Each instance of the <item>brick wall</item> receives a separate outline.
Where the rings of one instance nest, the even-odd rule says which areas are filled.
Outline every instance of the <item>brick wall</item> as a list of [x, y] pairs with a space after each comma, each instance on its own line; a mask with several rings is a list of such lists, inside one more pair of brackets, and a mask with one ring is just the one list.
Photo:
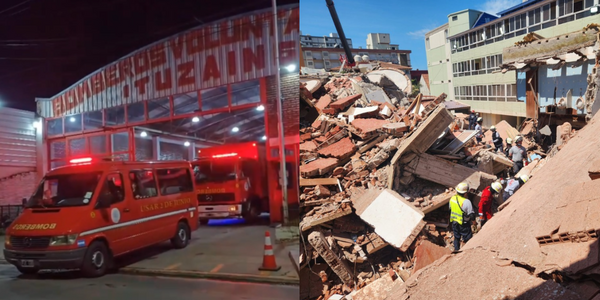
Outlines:
[[[283, 103], [283, 113], [284, 133], [286, 137], [296, 136], [299, 135], [299, 76], [298, 72], [293, 74], [289, 74], [281, 75], [281, 79]], [[275, 76], [267, 77], [267, 107], [266, 111], [268, 115], [268, 130], [270, 138], [275, 138], [279, 136], [278, 132], [277, 113], [278, 112], [276, 99], [277, 85], [277, 81]]]
[[4, 178], [0, 179], [0, 205], [21, 205], [21, 198], [29, 198], [38, 184], [36, 172], [24, 172]]

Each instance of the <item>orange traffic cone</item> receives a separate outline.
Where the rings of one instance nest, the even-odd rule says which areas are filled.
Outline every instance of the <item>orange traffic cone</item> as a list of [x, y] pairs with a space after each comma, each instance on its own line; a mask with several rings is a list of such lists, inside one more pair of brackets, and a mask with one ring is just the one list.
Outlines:
[[276, 263], [272, 245], [271, 243], [270, 234], [267, 230], [265, 236], [265, 243], [264, 250], [263, 263], [259, 270], [264, 271], [276, 271], [280, 270], [281, 266], [277, 266]]

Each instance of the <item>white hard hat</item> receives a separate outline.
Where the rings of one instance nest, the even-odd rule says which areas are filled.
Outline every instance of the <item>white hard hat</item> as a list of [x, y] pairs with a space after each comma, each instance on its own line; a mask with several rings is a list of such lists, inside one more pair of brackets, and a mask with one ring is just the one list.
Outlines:
[[528, 175], [521, 175], [520, 178], [523, 182], [524, 183], [526, 183], [528, 181], [529, 177]]
[[511, 144], [512, 143], [512, 139], [511, 138], [507, 138], [506, 141], [507, 144]]
[[515, 142], [518, 142], [516, 143], [521, 142], [522, 142], [523, 138], [521, 136], [517, 136], [515, 140]]
[[496, 131], [496, 127], [495, 126], [491, 126], [490, 129], [492, 131]]
[[499, 194], [502, 189], [502, 184], [498, 182], [494, 182], [491, 184], [491, 188]]
[[477, 120], [477, 122], [479, 122], [483, 120], [482, 117], [479, 117]]
[[469, 187], [468, 183], [464, 182], [461, 182], [461, 183], [457, 185], [456, 190], [459, 194], [464, 194], [468, 192], [469, 188]]

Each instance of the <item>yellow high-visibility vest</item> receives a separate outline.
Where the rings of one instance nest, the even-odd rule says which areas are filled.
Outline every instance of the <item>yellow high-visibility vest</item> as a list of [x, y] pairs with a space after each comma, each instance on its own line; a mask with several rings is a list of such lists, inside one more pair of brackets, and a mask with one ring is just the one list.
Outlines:
[[451, 198], [450, 203], [451, 214], [450, 219], [450, 223], [455, 222], [456, 222], [461, 225], [463, 224], [463, 212], [461, 208], [466, 198], [461, 196], [457, 194]]

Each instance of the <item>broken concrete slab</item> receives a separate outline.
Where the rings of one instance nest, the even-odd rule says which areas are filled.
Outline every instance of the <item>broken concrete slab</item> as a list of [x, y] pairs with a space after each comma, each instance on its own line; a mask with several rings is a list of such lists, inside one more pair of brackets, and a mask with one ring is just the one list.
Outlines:
[[299, 148], [300, 150], [300, 152], [311, 152], [316, 150], [317, 146], [314, 141], [307, 141], [305, 142], [300, 144]]
[[351, 270], [347, 265], [345, 261], [340, 258], [334, 250], [337, 246], [334, 244], [330, 244], [325, 237], [322, 232], [318, 231], [314, 231], [310, 233], [308, 238], [309, 242], [313, 247], [326, 262], [343, 283], [349, 286], [354, 286], [354, 278], [353, 274]]
[[397, 184], [393, 181], [397, 178], [393, 175], [397, 172], [400, 172], [399, 167], [400, 169], [399, 161], [401, 157], [409, 152], [418, 154], [423, 153], [429, 149], [452, 122], [453, 118], [451, 114], [447, 111], [443, 105], [439, 105], [420, 125], [407, 139], [403, 141], [399, 148], [392, 159], [391, 163], [392, 167], [388, 176], [388, 186], [397, 189]]
[[412, 273], [416, 272], [421, 269], [429, 265], [438, 259], [445, 255], [449, 255], [452, 251], [448, 248], [442, 247], [432, 243], [428, 240], [424, 240], [419, 244], [415, 250], [414, 255], [415, 259], [415, 263]]
[[383, 300], [387, 299], [388, 294], [391, 290], [394, 285], [394, 281], [388, 273], [379, 278], [360, 290], [354, 295], [352, 297], [353, 300]]
[[407, 171], [420, 178], [440, 184], [449, 187], [454, 187], [464, 181], [468, 182], [471, 189], [477, 189], [480, 185], [480, 180], [482, 175], [488, 177], [493, 180], [495, 176], [483, 173], [476, 170], [429, 154], [424, 153], [419, 155], [404, 166], [403, 170]]
[[415, 238], [411, 236], [416, 228], [421, 227], [419, 231], [426, 225], [422, 221], [424, 214], [392, 189], [370, 189], [358, 199], [352, 199], [356, 210], [356, 214], [367, 223], [375, 228], [375, 232], [387, 242], [402, 251], [406, 251]]

